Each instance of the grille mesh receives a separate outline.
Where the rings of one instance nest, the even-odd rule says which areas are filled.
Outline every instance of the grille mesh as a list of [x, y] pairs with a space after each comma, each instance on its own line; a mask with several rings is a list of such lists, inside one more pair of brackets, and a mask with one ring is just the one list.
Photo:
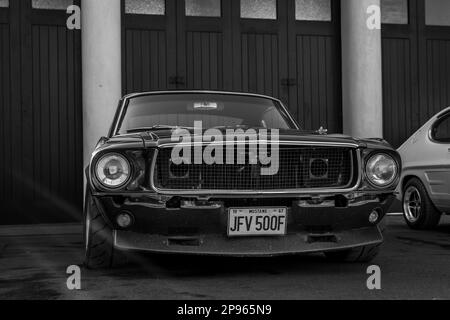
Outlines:
[[[336, 147], [303, 147], [280, 146], [279, 155], [279, 170], [275, 175], [265, 176], [261, 175], [261, 170], [264, 166], [259, 163], [255, 165], [250, 164], [248, 146], [245, 152], [245, 164], [227, 164], [219, 165], [193, 164], [176, 166], [171, 161], [171, 149], [161, 149], [158, 154], [155, 167], [154, 184], [158, 189], [169, 190], [199, 191], [206, 190], [228, 190], [232, 191], [253, 190], [270, 191], [281, 190], [330, 188], [337, 189], [350, 187], [353, 178], [354, 150], [350, 148]], [[234, 163], [237, 163], [238, 149], [234, 151], [235, 159]], [[225, 159], [226, 147], [223, 151]]]

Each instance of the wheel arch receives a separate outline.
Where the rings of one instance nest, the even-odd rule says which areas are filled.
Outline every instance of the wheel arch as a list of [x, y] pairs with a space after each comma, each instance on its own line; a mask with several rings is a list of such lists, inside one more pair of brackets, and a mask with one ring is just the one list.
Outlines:
[[396, 190], [397, 192], [397, 198], [399, 201], [403, 201], [403, 195], [405, 191], [406, 185], [413, 179], [417, 179], [421, 182], [428, 194], [429, 196], [430, 194], [430, 186], [426, 183], [426, 179], [424, 173], [416, 170], [408, 170], [408, 169], [403, 171], [401, 179]]
[[404, 170], [399, 186], [400, 190], [399, 191], [401, 196], [403, 196], [407, 183], [413, 179], [418, 179], [422, 184], [425, 188], [429, 196], [430, 194], [430, 187], [425, 176], [425, 173], [421, 171], [415, 170]]
[[421, 181], [423, 185], [423, 182], [421, 178], [420, 180], [420, 177], [414, 174], [409, 174], [404, 177], [401, 182], [401, 194], [403, 195], [404, 192], [406, 187], [407, 183], [413, 179], [417, 179]]
[[404, 174], [404, 176], [402, 179], [400, 183], [401, 191], [400, 189], [399, 200], [402, 201], [403, 199], [403, 194], [404, 194], [407, 183], [413, 179], [417, 179], [422, 183], [432, 204], [437, 208], [435, 199], [431, 191], [431, 187], [427, 181], [426, 176], [425, 178], [425, 173], [421, 172], [416, 172], [412, 171]]

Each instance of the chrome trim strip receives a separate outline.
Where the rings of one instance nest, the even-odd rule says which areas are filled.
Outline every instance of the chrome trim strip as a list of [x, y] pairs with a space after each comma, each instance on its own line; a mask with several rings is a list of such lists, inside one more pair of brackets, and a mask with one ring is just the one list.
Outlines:
[[227, 91], [213, 90], [168, 90], [164, 91], [152, 91], [137, 93], [132, 93], [124, 96], [124, 99], [129, 99], [137, 97], [153, 95], [168, 94], [216, 94], [229, 95], [242, 96], [255, 97], [264, 98], [277, 101], [281, 103], [280, 100], [270, 96], [259, 94], [254, 93], [238, 92]]
[[120, 111], [117, 118], [115, 123], [114, 124], [114, 130], [111, 132], [112, 134], [113, 135], [108, 137], [110, 138], [116, 136], [119, 128], [118, 129], [118, 125], [121, 121], [123, 116], [124, 108], [124, 107], [128, 101], [128, 99], [127, 98], [123, 98], [122, 101], [120, 108]]
[[[336, 143], [325, 142], [301, 141], [303, 142], [295, 141], [278, 141], [275, 143], [280, 146], [312, 146], [335, 147], [342, 147], [355, 148], [355, 149], [359, 147], [359, 145], [354, 143], [346, 143], [334, 142]], [[188, 143], [173, 142], [169, 143], [165, 143], [157, 146], [161, 149], [166, 148], [172, 148], [176, 146], [180, 147], [191, 146], [195, 147], [201, 145], [201, 146], [205, 145], [205, 142], [192, 142]], [[268, 140], [254, 140], [246, 142], [246, 144], [254, 144], [258, 145], [260, 144], [271, 145], [275, 142]], [[206, 143], [210, 146], [219, 145], [236, 145], [236, 141], [227, 141], [220, 142], [210, 142]]]
[[380, 204], [380, 201], [377, 199], [373, 200], [365, 200], [353, 202], [349, 202], [348, 205], [348, 207], [357, 207], [364, 206], [370, 204]]
[[[239, 190], [235, 191], [227, 190], [168, 190], [157, 188], [155, 184], [155, 168], [159, 152], [158, 148], [154, 153], [150, 170], [150, 186], [156, 193], [171, 196], [208, 196], [213, 195], [214, 197], [232, 195], [240, 196], [245, 195], [251, 195], [255, 196], [260, 195], [303, 195], [310, 194], [308, 195], [325, 194], [333, 194], [337, 193], [339, 194], [355, 192], [361, 184], [363, 178], [361, 153], [357, 149], [353, 150], [357, 153], [358, 173], [358, 179], [355, 185], [351, 188], [339, 189], [328, 189], [320, 188], [298, 189], [276, 190], [269, 190], [263, 191], [259, 190]], [[325, 144], [333, 148], [334, 144]], [[316, 145], [313, 143], [303, 145]], [[302, 145], [298, 143], [295, 145]]]
[[291, 113], [288, 109], [283, 103], [281, 100], [276, 99], [272, 98], [273, 99], [279, 103], [284, 110], [285, 114], [287, 114], [291, 121], [296, 127], [297, 130], [301, 130], [301, 127], [294, 118]]
[[220, 209], [224, 207], [222, 204], [216, 203], [207, 204], [203, 205], [189, 204], [184, 203], [186, 204], [181, 204], [180, 209], [191, 210], [216, 210]]
[[321, 202], [323, 203], [315, 204], [310, 204], [308, 201], [304, 200], [301, 200], [297, 201], [297, 206], [300, 208], [316, 208], [314, 209], [321, 208], [334, 208], [336, 207], [335, 202], [334, 200], [328, 200]]

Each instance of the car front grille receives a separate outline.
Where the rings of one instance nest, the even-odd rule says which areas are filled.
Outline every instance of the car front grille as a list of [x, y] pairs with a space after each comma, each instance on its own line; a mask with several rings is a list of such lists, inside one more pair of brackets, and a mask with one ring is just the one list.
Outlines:
[[[159, 150], [153, 169], [153, 184], [158, 190], [165, 191], [270, 191], [316, 189], [347, 189], [353, 185], [357, 170], [356, 151], [352, 148], [345, 147], [279, 146], [279, 169], [276, 174], [265, 176], [260, 173], [263, 166], [258, 160], [258, 164], [249, 164], [249, 150], [246, 146], [246, 164], [216, 164], [212, 165], [202, 164], [174, 165], [171, 160], [172, 149], [164, 148]], [[237, 163], [237, 149], [235, 149], [235, 163]], [[226, 152], [225, 147], [223, 153], [225, 158]]]

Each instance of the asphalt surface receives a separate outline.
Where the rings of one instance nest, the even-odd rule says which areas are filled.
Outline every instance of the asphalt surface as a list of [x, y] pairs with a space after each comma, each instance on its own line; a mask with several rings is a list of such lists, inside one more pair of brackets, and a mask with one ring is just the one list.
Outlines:
[[369, 290], [366, 285], [368, 264], [329, 263], [320, 255], [301, 256], [255, 259], [242, 259], [148, 255], [137, 255], [133, 264], [126, 268], [107, 271], [92, 271], [81, 268], [81, 290], [69, 290], [66, 285], [67, 277], [66, 270], [69, 265], [82, 265], [83, 251], [80, 227], [73, 225], [21, 227], [0, 227], [0, 299], [222, 299], [226, 300], [251, 299], [450, 299], [450, 217], [446, 217], [437, 230], [424, 232], [412, 231], [405, 225], [401, 217], [389, 217], [385, 244], [381, 253], [373, 263], [381, 268], [381, 290]]

